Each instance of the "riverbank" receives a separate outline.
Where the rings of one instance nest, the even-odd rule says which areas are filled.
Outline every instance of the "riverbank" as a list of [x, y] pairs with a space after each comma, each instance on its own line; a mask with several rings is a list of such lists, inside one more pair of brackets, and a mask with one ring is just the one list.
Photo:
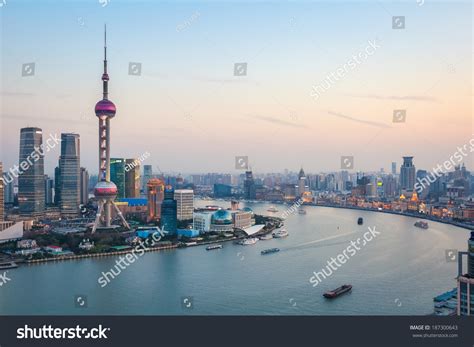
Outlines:
[[306, 205], [310, 206], [321, 207], [331, 207], [336, 208], [357, 210], [364, 211], [374, 212], [378, 212], [416, 218], [423, 219], [432, 221], [464, 228], [473, 231], [474, 229], [474, 225], [470, 225], [462, 223], [444, 219], [442, 219], [422, 214], [415, 214], [397, 211], [387, 210], [383, 210], [362, 208], [357, 206], [346, 206], [327, 204], [317, 204], [311, 203]]

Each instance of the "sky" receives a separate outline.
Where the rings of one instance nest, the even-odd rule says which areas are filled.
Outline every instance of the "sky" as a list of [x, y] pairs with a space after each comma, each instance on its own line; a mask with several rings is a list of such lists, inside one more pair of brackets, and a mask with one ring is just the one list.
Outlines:
[[[237, 173], [234, 156], [247, 156], [255, 172], [280, 172], [286, 169], [297, 171], [302, 165], [307, 173], [340, 170], [342, 156], [354, 156], [354, 171], [390, 170], [391, 162], [401, 165], [401, 156], [412, 155], [417, 168], [429, 169], [446, 160], [473, 137], [472, 114], [472, 6], [471, 2], [411, 1], [344, 1], [231, 1], [183, 2], [98, 0], [70, 1], [40, 1], [0, 0], [1, 41], [0, 130], [0, 159], [6, 169], [18, 162], [20, 128], [28, 126], [41, 127], [44, 135], [74, 132], [81, 136], [81, 164], [93, 174], [98, 172], [98, 121], [93, 111], [95, 103], [102, 98], [103, 26], [107, 24], [109, 76], [109, 98], [117, 105], [117, 113], [111, 124], [111, 157], [134, 158], [149, 152], [150, 156], [143, 162], [166, 172], [185, 173], [216, 172]], [[59, 146], [45, 155], [45, 172], [51, 174], [58, 162]], [[405, 16], [405, 29], [392, 29], [393, 16]], [[234, 75], [235, 63], [247, 63], [245, 76]], [[393, 122], [394, 110], [406, 110], [405, 122]], [[34, 75], [22, 76], [23, 64], [35, 63]], [[141, 75], [129, 74], [129, 63], [141, 63]], [[328, 79], [338, 71], [344, 71], [343, 77]], [[324, 89], [317, 96], [313, 88], [325, 85]], [[367, 49], [372, 54], [353, 60]], [[466, 165], [474, 170], [471, 155]]]

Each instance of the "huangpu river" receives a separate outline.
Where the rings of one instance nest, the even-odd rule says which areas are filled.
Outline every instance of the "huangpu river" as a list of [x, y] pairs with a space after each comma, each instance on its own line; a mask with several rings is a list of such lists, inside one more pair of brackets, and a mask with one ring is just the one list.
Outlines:
[[[433, 297], [456, 286], [457, 263], [446, 261], [446, 249], [466, 250], [469, 231], [461, 228], [429, 221], [429, 230], [414, 227], [415, 218], [374, 212], [310, 206], [305, 206], [306, 214], [291, 214], [284, 223], [289, 233], [288, 238], [259, 241], [255, 245], [243, 246], [228, 242], [223, 243], [223, 249], [208, 251], [202, 246], [148, 253], [139, 258], [103, 289], [98, 283], [98, 277], [115, 265], [116, 256], [21, 266], [7, 272], [8, 281], [0, 287], [0, 315], [11, 315], [220, 315], [424, 315], [433, 312]], [[368, 231], [368, 227], [375, 227], [380, 234], [364, 246], [344, 264], [314, 288], [309, 281], [314, 271], [320, 271], [332, 257], [337, 257], [350, 243]], [[275, 205], [279, 212], [273, 213], [266, 211], [271, 205], [266, 203], [242, 203], [241, 207], [249, 206], [255, 213], [280, 216], [289, 205]], [[334, 300], [323, 299], [323, 292], [347, 283], [353, 285], [353, 291]], [[196, 200], [197, 207], [213, 204], [228, 208], [230, 202]], [[262, 256], [260, 250], [274, 247], [281, 248], [280, 252]], [[363, 217], [364, 225], [357, 225], [357, 217]]]

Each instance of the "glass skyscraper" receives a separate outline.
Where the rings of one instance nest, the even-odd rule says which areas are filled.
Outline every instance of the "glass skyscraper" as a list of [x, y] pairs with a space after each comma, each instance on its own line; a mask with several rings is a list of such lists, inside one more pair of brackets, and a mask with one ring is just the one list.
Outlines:
[[44, 214], [45, 206], [44, 165], [44, 152], [42, 148], [43, 143], [42, 132], [40, 128], [33, 127], [21, 128], [20, 135], [19, 170], [18, 183], [18, 199], [20, 215], [26, 217], [39, 218]]
[[140, 198], [140, 180], [141, 176], [140, 169], [140, 161], [137, 159], [126, 159], [125, 176], [125, 194], [126, 198]]
[[166, 185], [164, 193], [164, 199], [161, 206], [161, 215], [160, 226], [165, 234], [175, 234], [177, 229], [177, 202], [174, 198], [174, 190], [171, 185]]
[[79, 212], [80, 196], [80, 139], [78, 134], [69, 133], [61, 134], [61, 155], [59, 161], [59, 171], [60, 203], [59, 202], [61, 214], [66, 217], [73, 217], [77, 216]]
[[413, 164], [413, 157], [409, 156], [405, 157], [403, 157], [403, 163], [400, 169], [400, 185], [402, 190], [408, 190], [410, 191], [414, 189], [416, 168]]
[[126, 198], [125, 191], [125, 179], [126, 175], [125, 168], [125, 159], [121, 158], [110, 158], [110, 179], [117, 187], [118, 191], [117, 198]]

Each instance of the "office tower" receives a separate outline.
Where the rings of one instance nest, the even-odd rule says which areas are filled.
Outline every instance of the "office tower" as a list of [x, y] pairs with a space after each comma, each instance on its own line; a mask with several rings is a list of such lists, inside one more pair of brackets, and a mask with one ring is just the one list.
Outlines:
[[254, 180], [252, 171], [246, 171], [245, 175], [244, 186], [244, 198], [247, 199], [252, 200], [256, 199], [256, 189], [255, 182]]
[[60, 185], [60, 169], [58, 165], [56, 168], [55, 166], [54, 188], [55, 192], [54, 197], [54, 204], [58, 206], [59, 206], [61, 194]]
[[166, 185], [164, 192], [164, 199], [162, 203], [161, 210], [161, 214], [160, 225], [163, 232], [167, 234], [175, 234], [177, 229], [177, 203], [174, 197], [174, 190], [171, 185]]
[[4, 203], [7, 204], [14, 204], [15, 194], [14, 187], [15, 189], [14, 179], [8, 180], [5, 177], [4, 179]]
[[164, 183], [161, 179], [155, 178], [150, 178], [147, 183], [147, 196], [148, 218], [147, 216], [148, 221], [156, 221], [160, 219], [161, 215], [161, 206], [164, 199], [164, 187], [165, 187]]
[[1, 223], [4, 219], [4, 184], [5, 186], [3, 175], [3, 165], [1, 161], [0, 164], [0, 221]]
[[110, 120], [116, 115], [116, 106], [108, 98], [108, 86], [109, 76], [107, 72], [107, 65], [106, 30], [104, 33], [104, 71], [102, 76], [103, 86], [103, 99], [98, 102], [95, 107], [95, 113], [99, 121], [99, 173], [98, 182], [94, 189], [94, 194], [97, 200], [98, 208], [95, 222], [92, 231], [93, 234], [98, 228], [103, 228], [108, 229], [112, 227], [111, 222], [111, 209], [114, 208], [125, 227], [131, 229], [120, 211], [114, 202], [118, 192], [115, 184], [110, 181]]
[[306, 176], [302, 167], [299, 172], [298, 177], [297, 191], [298, 197], [301, 197], [307, 189]]
[[49, 177], [50, 176], [46, 175], [44, 176], [45, 192], [45, 203], [47, 206], [50, 205], [54, 204], [54, 179]]
[[81, 167], [80, 170], [80, 203], [83, 204], [87, 204], [89, 199], [89, 174], [88, 172], [85, 168]]
[[415, 177], [416, 169], [414, 165], [413, 164], [413, 157], [411, 156], [405, 156], [407, 157], [403, 157], [403, 163], [400, 169], [400, 181], [401, 189], [410, 191], [413, 190], [415, 182]]
[[59, 160], [59, 167], [60, 177], [59, 179], [60, 195], [61, 193], [59, 206], [62, 217], [78, 217], [80, 200], [80, 139], [78, 134], [64, 133], [61, 136], [61, 154]]
[[19, 212], [22, 217], [26, 217], [39, 218], [43, 216], [45, 208], [44, 173], [44, 152], [42, 149], [43, 142], [41, 129], [34, 127], [21, 128], [20, 135], [20, 142], [19, 165], [20, 167], [18, 181], [18, 194]]
[[396, 162], [392, 162], [392, 164], [391, 171], [392, 175], [396, 175]]
[[194, 206], [194, 191], [191, 189], [177, 189], [174, 194], [174, 198], [177, 203], [177, 220], [181, 221], [182, 220], [190, 220], [193, 218]]
[[[474, 231], [471, 231], [470, 239], [468, 241], [468, 252], [459, 252], [458, 261], [457, 293], [458, 305], [457, 315], [474, 315]], [[467, 255], [467, 273], [464, 273], [463, 268], [463, 255]]]
[[144, 165], [144, 172], [142, 182], [142, 190], [145, 191], [146, 191], [148, 182], [153, 176], [153, 174], [152, 165]]
[[140, 198], [140, 180], [141, 176], [140, 171], [140, 161], [137, 159], [126, 159], [125, 174], [125, 192], [126, 198]]
[[126, 174], [125, 169], [125, 159], [119, 158], [111, 158], [110, 163], [110, 178], [112, 182], [116, 185], [118, 191], [117, 198], [126, 198], [125, 189], [125, 178]]
[[214, 197], [217, 198], [221, 198], [228, 197], [232, 196], [232, 187], [229, 185], [215, 183], [213, 189]]

